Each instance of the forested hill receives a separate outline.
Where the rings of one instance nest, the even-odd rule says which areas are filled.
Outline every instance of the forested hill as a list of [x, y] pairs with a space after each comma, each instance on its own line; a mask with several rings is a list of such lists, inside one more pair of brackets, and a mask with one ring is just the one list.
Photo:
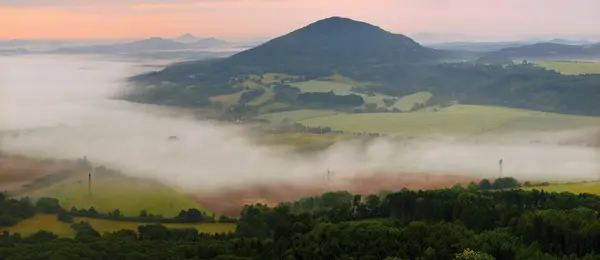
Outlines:
[[560, 59], [593, 59], [600, 58], [600, 44], [586, 45], [572, 45], [553, 43], [538, 43], [534, 44], [505, 48], [498, 51], [488, 53], [479, 60], [491, 61], [494, 60], [519, 59], [538, 59], [536, 60], [545, 59], [553, 60]]
[[[335, 102], [336, 109], [361, 110], [368, 105], [362, 95], [385, 94], [391, 99], [426, 90], [434, 95], [425, 106], [443, 105], [452, 102], [467, 104], [490, 105], [530, 109], [543, 111], [587, 115], [600, 115], [600, 107], [596, 104], [600, 96], [600, 75], [566, 76], [528, 64], [513, 64], [511, 60], [504, 60], [500, 63], [481, 60], [477, 62], [449, 61], [461, 57], [461, 52], [435, 50], [423, 46], [406, 36], [391, 33], [370, 24], [339, 17], [332, 17], [311, 24], [251, 49], [224, 59], [178, 63], [159, 71], [132, 77], [135, 88], [125, 99], [136, 102], [183, 106], [215, 106], [214, 97], [220, 99], [228, 94], [247, 97], [233, 100], [238, 105], [255, 108], [275, 103], [294, 109], [321, 107], [331, 108], [331, 100], [352, 100], [352, 102]], [[287, 91], [276, 86], [286, 87], [299, 81], [320, 80], [335, 75], [341, 75], [350, 80], [352, 91], [341, 97], [336, 94], [312, 94], [293, 87]], [[288, 77], [263, 82], [263, 75], [277, 73]], [[247, 103], [253, 98], [262, 100], [254, 102]]]
[[339, 17], [331, 17], [313, 23], [251, 49], [241, 52], [226, 59], [207, 62], [190, 62], [174, 65], [157, 74], [150, 74], [156, 78], [166, 79], [178, 82], [185, 81], [185, 77], [194, 78], [193, 82], [206, 83], [226, 82], [232, 77], [251, 74], [259, 74], [269, 72], [275, 72], [302, 75], [309, 77], [328, 76], [339, 70], [404, 63], [436, 61], [444, 57], [445, 52], [436, 50], [422, 46], [407, 36], [391, 33], [380, 28], [366, 23]]
[[289, 73], [296, 74], [304, 74], [316, 68], [320, 70], [333, 70], [346, 67], [392, 64], [425, 61], [440, 58], [441, 52], [422, 46], [410, 38], [400, 34], [393, 34], [373, 25], [340, 17], [331, 17], [311, 24], [295, 31], [272, 40], [255, 48], [242, 52], [227, 59], [225, 63], [234, 66], [249, 66], [258, 67], [267, 71], [276, 71], [283, 68]]

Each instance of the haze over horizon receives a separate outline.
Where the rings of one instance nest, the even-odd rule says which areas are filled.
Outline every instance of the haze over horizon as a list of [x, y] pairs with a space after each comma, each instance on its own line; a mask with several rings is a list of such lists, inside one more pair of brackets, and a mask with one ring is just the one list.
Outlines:
[[514, 39], [515, 37], [568, 36], [579, 37], [599, 34], [594, 25], [599, 23], [594, 11], [600, 9], [600, 2], [591, 0], [568, 1], [564, 0], [541, 0], [521, 1], [517, 0], [491, 1], [457, 0], [453, 1], [415, 0], [382, 0], [376, 1], [356, 0], [350, 4], [337, 0], [327, 1], [305, 0], [231, 0], [217, 1], [197, 0], [153, 1], [131, 0], [127, 1], [71, 0], [44, 1], [38, 0], [0, 0], [0, 38], [11, 39], [126, 39], [158, 36], [163, 37], [174, 37], [187, 33], [203, 37], [243, 38], [272, 37], [283, 34], [318, 20], [333, 16], [341, 16], [370, 23], [392, 32], [413, 35], [431, 33], [455, 37], [464, 36], [470, 40]]

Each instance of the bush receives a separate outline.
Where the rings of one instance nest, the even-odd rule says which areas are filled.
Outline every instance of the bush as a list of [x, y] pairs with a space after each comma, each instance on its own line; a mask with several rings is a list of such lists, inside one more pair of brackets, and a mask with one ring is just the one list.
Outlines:
[[66, 223], [73, 223], [73, 217], [67, 213], [60, 213], [56, 215], [58, 216], [57, 217], [58, 221]]

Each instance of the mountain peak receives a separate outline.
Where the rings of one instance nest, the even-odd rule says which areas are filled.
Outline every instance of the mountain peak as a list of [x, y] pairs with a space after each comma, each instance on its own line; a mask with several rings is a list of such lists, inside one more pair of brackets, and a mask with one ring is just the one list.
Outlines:
[[367, 64], [389, 64], [430, 60], [438, 55], [437, 51], [422, 46], [407, 36], [391, 33], [371, 24], [342, 17], [334, 16], [314, 22], [287, 34], [276, 38], [254, 48], [237, 54], [228, 59], [227, 63], [256, 67], [267, 67], [272, 70], [279, 67], [283, 64], [296, 65], [300, 68], [306, 68], [307, 64], [314, 66], [320, 64], [325, 67], [334, 68], [357, 66]]
[[174, 39], [176, 41], [180, 42], [187, 43], [195, 41], [197, 41], [199, 38], [189, 33], [186, 33]]
[[338, 16], [335, 16], [319, 20], [297, 30], [295, 32], [309, 31], [315, 33], [332, 33], [349, 32], [354, 31], [358, 33], [365, 32], [381, 32], [390, 33], [378, 27], [361, 21], [359, 21], [348, 18]]

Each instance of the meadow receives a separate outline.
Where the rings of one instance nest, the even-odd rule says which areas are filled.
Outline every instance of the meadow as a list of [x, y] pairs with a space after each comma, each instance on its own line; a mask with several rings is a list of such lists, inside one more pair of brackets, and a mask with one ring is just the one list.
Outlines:
[[486, 106], [464, 105], [455, 105], [437, 110], [426, 110], [407, 113], [376, 113], [340, 114], [317, 117], [299, 120], [298, 123], [313, 127], [330, 127], [334, 130], [339, 130], [350, 133], [375, 133], [413, 137], [439, 135], [467, 136], [495, 131], [528, 130], [536, 130], [543, 128], [558, 126], [573, 128], [583, 126], [600, 126], [600, 118], [579, 116], [572, 116], [526, 110]]
[[522, 189], [527, 190], [534, 190], [532, 189], [542, 190], [550, 192], [568, 192], [576, 194], [583, 193], [588, 193], [593, 194], [600, 195], [600, 182], [580, 182], [576, 183], [555, 183], [548, 186], [530, 187], [526, 187]]
[[392, 99], [397, 101], [391, 106], [403, 112], [409, 111], [416, 103], [424, 103], [431, 98], [432, 94], [428, 92], [421, 92], [415, 93], [398, 98], [386, 95], [376, 93], [370, 94], [355, 92], [351, 90], [353, 85], [345, 82], [349, 81], [342, 79], [332, 80], [333, 81], [314, 80], [296, 83], [293, 83], [292, 86], [299, 88], [302, 93], [313, 92], [332, 92], [338, 95], [348, 95], [353, 94], [361, 96], [363, 99], [365, 104], [374, 104], [379, 108], [385, 108], [386, 106], [384, 99]]
[[297, 110], [272, 113], [262, 114], [256, 117], [259, 119], [267, 120], [273, 124], [279, 124], [287, 122], [295, 122], [306, 119], [315, 118], [340, 114], [345, 114], [334, 110], [328, 110], [306, 109], [301, 109]]
[[171, 217], [175, 216], [183, 209], [196, 208], [202, 211], [207, 212], [202, 206], [184, 194], [182, 194], [168, 187], [153, 182], [130, 178], [123, 176], [104, 178], [94, 176], [92, 183], [92, 197], [88, 196], [88, 185], [87, 174], [83, 174], [80, 178], [71, 178], [62, 182], [58, 183], [47, 189], [41, 190], [31, 194], [25, 194], [21, 196], [44, 197], [48, 197], [57, 198], [63, 208], [69, 209], [72, 207], [88, 209], [93, 206], [98, 212], [109, 212], [119, 208], [121, 214], [128, 216], [138, 216], [141, 211], [145, 210], [151, 214], [160, 215], [164, 217]]
[[[260, 106], [260, 113], [268, 113], [288, 108], [291, 104], [277, 103], [273, 103], [265, 104], [269, 101], [271, 101], [275, 94], [271, 86], [278, 83], [287, 83], [300, 89], [301, 93], [320, 92], [332, 92], [338, 95], [348, 95], [353, 94], [361, 96], [363, 98], [365, 105], [372, 104], [381, 109], [385, 108], [390, 109], [394, 108], [404, 112], [410, 111], [416, 103], [425, 103], [431, 98], [432, 94], [428, 92], [421, 92], [410, 94], [400, 98], [376, 93], [366, 94], [352, 91], [353, 86], [365, 86], [373, 83], [363, 82], [358, 82], [340, 75], [336, 75], [319, 79], [299, 82], [290, 82], [298, 79], [296, 76], [278, 73], [266, 73], [261, 76], [255, 75], [251, 75], [244, 81], [238, 84], [241, 87], [251, 90], [255, 90], [260, 89], [265, 90], [263, 94], [249, 101], [246, 105], [255, 106]], [[240, 97], [246, 90], [234, 93], [221, 95], [210, 97], [211, 101], [226, 106], [231, 106], [237, 104]], [[391, 106], [387, 106], [383, 99], [388, 99], [396, 101]]]
[[[58, 221], [57, 216], [52, 214], [39, 214], [34, 217], [21, 221], [17, 225], [7, 228], [8, 231], [12, 233], [19, 233], [23, 236], [28, 236], [40, 230], [45, 230], [56, 234], [61, 237], [75, 237], [75, 232], [70, 226], [70, 224]], [[100, 233], [111, 232], [125, 229], [136, 230], [138, 226], [147, 224], [149, 223], [145, 223], [122, 221], [116, 221], [97, 219], [78, 217], [74, 218], [74, 223], [83, 222], [88, 222], [94, 229]], [[170, 228], [196, 228], [199, 232], [212, 234], [217, 233], [229, 233], [235, 231], [236, 224], [232, 223], [211, 223], [175, 224], [163, 224], [163, 225]]]
[[263, 145], [269, 145], [288, 146], [293, 148], [299, 152], [309, 152], [324, 149], [333, 144], [340, 141], [347, 140], [355, 137], [345, 134], [321, 134], [299, 133], [281, 133], [279, 134], [275, 134], [263, 135], [257, 138], [257, 143]]
[[541, 61], [537, 62], [533, 62], [537, 65], [549, 69], [554, 70], [562, 74], [570, 75], [591, 74], [600, 74], [600, 61]]

